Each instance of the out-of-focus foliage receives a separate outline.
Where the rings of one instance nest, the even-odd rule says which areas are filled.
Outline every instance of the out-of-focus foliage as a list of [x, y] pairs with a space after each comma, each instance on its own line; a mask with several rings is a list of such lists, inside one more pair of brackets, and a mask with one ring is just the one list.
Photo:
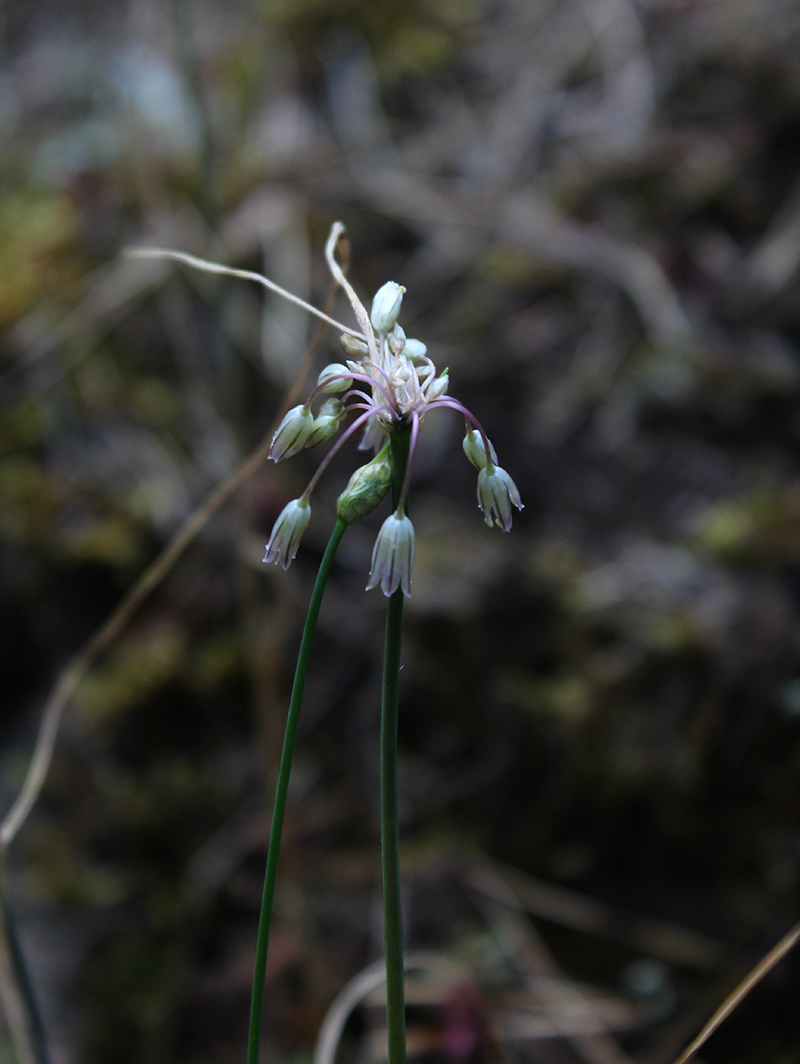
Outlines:
[[[249, 285], [119, 256], [125, 245], [164, 245], [261, 272], [320, 305], [330, 290], [321, 252], [332, 220], [345, 220], [352, 240], [351, 278], [368, 298], [388, 278], [407, 286], [402, 323], [450, 373], [453, 389], [480, 417], [527, 505], [508, 537], [482, 525], [456, 416], [426, 421], [411, 494], [418, 554], [407, 620], [401, 735], [407, 943], [457, 960], [471, 981], [411, 1014], [414, 1044], [433, 1059], [520, 1059], [669, 1061], [744, 970], [796, 919], [800, 908], [800, 314], [800, 105], [798, 9], [782, 0], [516, 0], [410, 3], [147, 0], [102, 5], [6, 4], [0, 82], [0, 516], [4, 695], [1, 796], [8, 807], [20, 783], [44, 698], [66, 660], [83, 644], [196, 505], [267, 433], [315, 328], [300, 311]], [[306, 452], [259, 473], [192, 546], [83, 683], [69, 708], [45, 795], [14, 849], [14, 901], [56, 1059], [94, 1064], [242, 1059], [271, 789], [303, 609], [354, 454], [343, 455], [321, 485], [300, 555], [286, 574], [259, 563], [272, 521], [315, 469], [319, 454]], [[378, 956], [377, 713], [383, 596], [362, 591], [381, 509], [347, 533], [325, 603], [301, 727], [266, 1000], [265, 1059], [307, 1059], [329, 1001], [353, 974]], [[797, 1057], [797, 960], [780, 967], [704, 1050], [706, 1061], [785, 1063]], [[600, 1040], [541, 1037], [542, 975], [555, 965], [593, 990]], [[543, 937], [514, 923], [487, 885], [487, 857], [552, 884], [521, 888]], [[360, 1062], [380, 1057], [380, 1025], [368, 1007], [348, 1030], [343, 1053]], [[578, 914], [590, 898], [624, 914], [592, 928]], [[636, 915], [670, 922], [660, 937], [637, 930]], [[339, 355], [330, 336], [318, 362]]]

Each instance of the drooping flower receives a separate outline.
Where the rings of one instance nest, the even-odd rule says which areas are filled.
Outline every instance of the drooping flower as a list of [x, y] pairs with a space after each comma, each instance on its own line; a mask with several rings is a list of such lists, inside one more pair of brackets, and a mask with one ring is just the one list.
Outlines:
[[285, 571], [296, 555], [301, 537], [308, 526], [311, 514], [311, 508], [308, 500], [301, 496], [286, 505], [274, 524], [263, 561], [279, 563]]
[[509, 531], [512, 525], [512, 504], [520, 511], [523, 507], [518, 490], [509, 474], [501, 467], [488, 464], [479, 471], [477, 489], [478, 503], [484, 514], [486, 525], [493, 527], [493, 518], [504, 531]]
[[410, 597], [410, 586], [414, 560], [414, 529], [411, 520], [398, 509], [385, 520], [378, 534], [373, 551], [371, 570], [367, 590], [372, 589], [380, 584], [383, 594], [389, 597], [400, 587], [406, 597]]
[[284, 458], [290, 457], [302, 450], [306, 443], [314, 425], [314, 417], [308, 406], [298, 405], [287, 412], [273, 437], [269, 457], [277, 462]]

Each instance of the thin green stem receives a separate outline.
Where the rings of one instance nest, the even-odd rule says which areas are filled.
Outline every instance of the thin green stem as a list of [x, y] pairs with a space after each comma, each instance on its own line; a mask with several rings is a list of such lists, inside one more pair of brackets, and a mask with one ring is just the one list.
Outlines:
[[319, 568], [306, 619], [295, 672], [278, 775], [257, 940], [248, 1043], [248, 1064], [258, 1064], [265, 979], [271, 921], [277, 875], [280, 847], [294, 746], [313, 639], [321, 603], [334, 556], [347, 526], [345, 520], [338, 518]]
[[[406, 1053], [402, 914], [400, 890], [397, 776], [398, 699], [404, 595], [400, 588], [389, 597], [386, 626], [381, 721], [381, 780], [380, 787], [382, 872], [387, 1000], [388, 1064], [405, 1064]], [[402, 429], [392, 437], [391, 448], [393, 508], [399, 504], [405, 479], [411, 435], [407, 429]]]
[[11, 1041], [18, 1064], [47, 1064], [47, 1049], [40, 1017], [25, 963], [16, 934], [13, 915], [9, 906], [7, 892], [7, 872], [4, 853], [0, 853], [0, 994]]
[[49, 1064], [49, 1055], [45, 1033], [40, 1010], [17, 931], [15, 918], [7, 898], [3, 902], [3, 916], [11, 961], [26, 1011], [32, 1044], [36, 1057], [37, 1064]]
[[404, 598], [403, 590], [399, 589], [389, 598], [386, 629], [381, 726], [381, 824], [384, 925], [387, 992], [387, 1017], [389, 1064], [404, 1064], [406, 1055], [402, 916], [399, 875], [399, 854], [397, 768], [398, 690]]

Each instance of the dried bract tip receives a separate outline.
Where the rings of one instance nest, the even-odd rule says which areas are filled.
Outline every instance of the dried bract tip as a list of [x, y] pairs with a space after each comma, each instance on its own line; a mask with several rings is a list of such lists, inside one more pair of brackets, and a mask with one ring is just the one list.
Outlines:
[[263, 562], [278, 562], [285, 571], [296, 555], [300, 540], [308, 525], [311, 513], [311, 507], [307, 500], [300, 499], [291, 500], [283, 510], [276, 521], [271, 534]]
[[508, 473], [502, 468], [491, 464], [480, 470], [478, 477], [477, 494], [479, 505], [484, 514], [486, 524], [492, 527], [495, 520], [503, 531], [509, 531], [512, 525], [512, 504], [520, 511], [523, 507], [518, 490]]
[[287, 412], [273, 438], [269, 455], [276, 462], [284, 458], [290, 457], [302, 450], [306, 443], [313, 427], [314, 419], [310, 409], [302, 405], [298, 405]]
[[379, 532], [373, 551], [371, 571], [367, 591], [379, 585], [388, 598], [400, 587], [406, 597], [410, 597], [410, 586], [414, 560], [414, 528], [410, 519], [397, 510], [385, 520]]
[[390, 280], [380, 288], [374, 298], [371, 311], [371, 322], [376, 331], [380, 334], [388, 334], [397, 321], [405, 288]]

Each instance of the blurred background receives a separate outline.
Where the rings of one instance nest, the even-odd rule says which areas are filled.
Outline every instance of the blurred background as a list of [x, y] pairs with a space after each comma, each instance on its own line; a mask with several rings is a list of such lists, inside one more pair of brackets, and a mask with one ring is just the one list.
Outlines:
[[[320, 306], [331, 292], [322, 249], [334, 219], [349, 227], [352, 281], [367, 300], [389, 278], [407, 286], [401, 323], [450, 374], [451, 390], [479, 416], [526, 503], [508, 536], [482, 524], [457, 414], [426, 419], [411, 486], [418, 554], [405, 634], [399, 738], [406, 945], [431, 961], [409, 990], [409, 1043], [419, 1060], [668, 1064], [729, 990], [800, 914], [800, 59], [800, 6], [792, 0], [136, 0], [116, 4], [7, 0], [0, 15], [0, 534], [2, 541], [0, 804], [9, 809], [24, 777], [44, 703], [61, 670], [106, 619], [195, 508], [268, 434], [317, 326], [304, 313], [249, 283], [121, 257], [124, 246], [157, 244], [260, 272]], [[67, 709], [44, 794], [11, 851], [11, 894], [55, 1064], [222, 1064], [242, 1060], [271, 797], [300, 628], [336, 501], [358, 457], [350, 447], [322, 480], [299, 558], [287, 573], [260, 563], [272, 521], [318, 466], [319, 450], [258, 470], [204, 528], [89, 671]], [[381, 509], [348, 532], [327, 591], [309, 677], [287, 821], [266, 996], [264, 1060], [305, 1064], [334, 995], [382, 952], [377, 811], [379, 694], [384, 596], [363, 591]], [[701, 1051], [706, 1062], [785, 1064], [798, 1061], [800, 958], [788, 958]], [[373, 995], [347, 1023], [340, 1060], [380, 1061], [383, 1018]], [[341, 352], [328, 333], [305, 381]]]

